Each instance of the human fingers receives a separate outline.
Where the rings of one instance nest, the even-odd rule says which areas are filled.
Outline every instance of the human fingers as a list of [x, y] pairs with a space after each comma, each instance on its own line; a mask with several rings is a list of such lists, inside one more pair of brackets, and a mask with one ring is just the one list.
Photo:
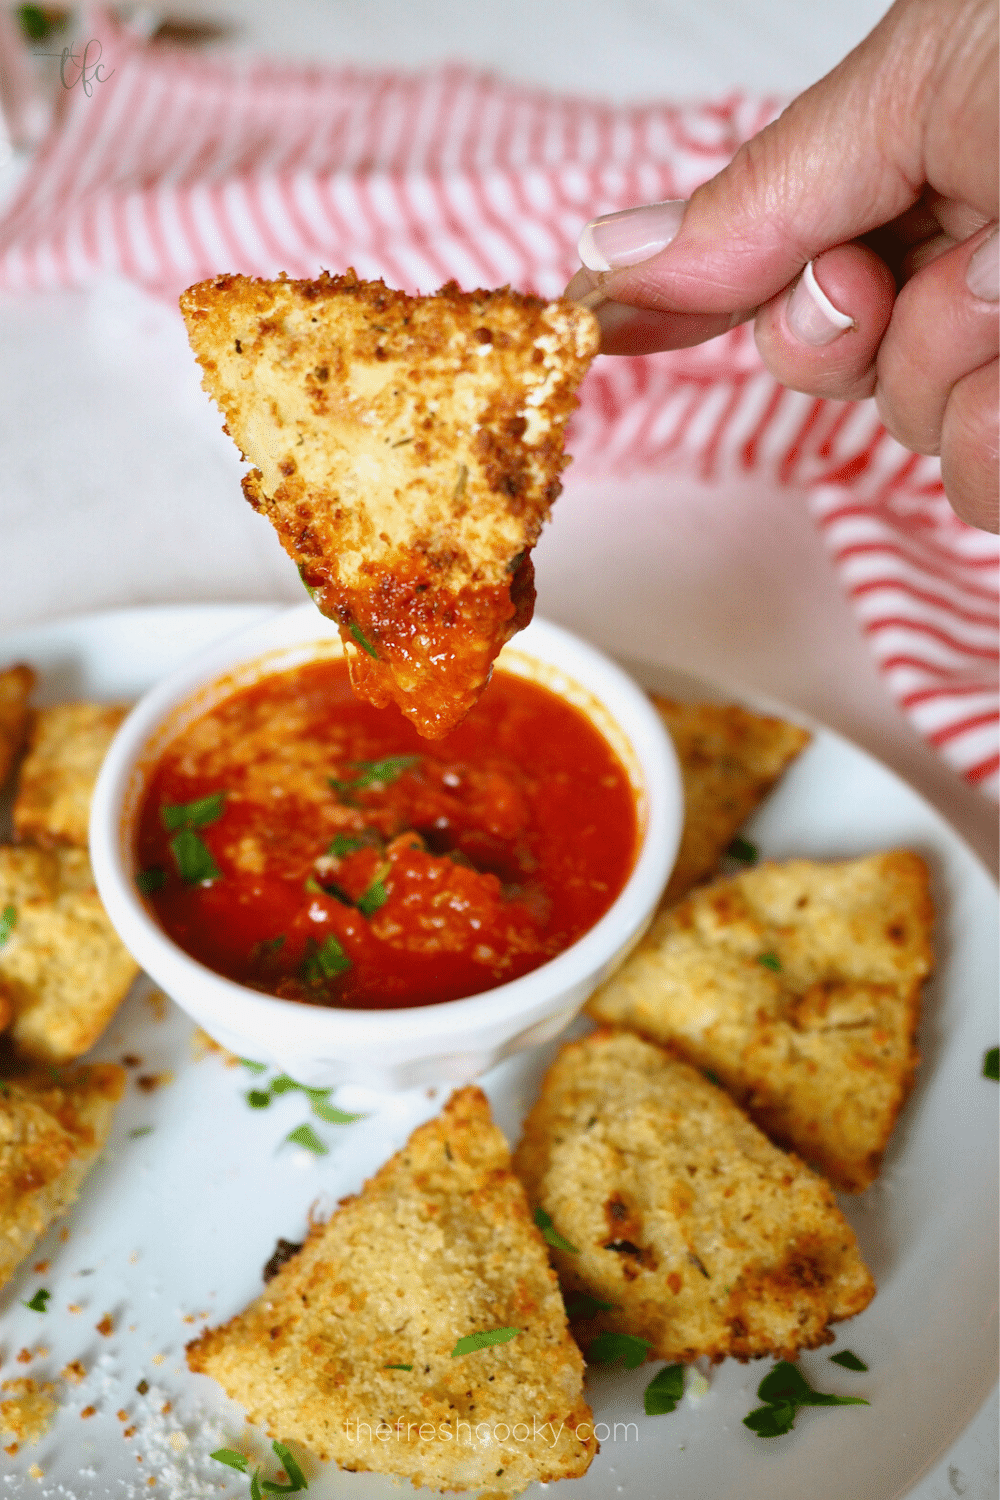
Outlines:
[[961, 379], [952, 389], [944, 413], [940, 443], [942, 478], [950, 502], [959, 516], [969, 524], [993, 532], [1000, 530], [1000, 494], [998, 490], [999, 459], [997, 413], [1000, 406], [1000, 378], [995, 359]]
[[781, 292], [758, 312], [754, 328], [758, 349], [770, 372], [787, 387], [827, 398], [857, 400], [870, 396], [875, 389], [877, 352], [892, 313], [896, 286], [890, 270], [874, 252], [859, 244], [849, 244], [833, 249], [809, 263], [792, 288]]
[[[830, 74], [794, 102], [779, 119], [742, 147], [728, 167], [695, 193], [689, 202], [647, 205], [593, 221], [580, 237], [581, 258], [597, 279], [588, 299], [605, 329], [607, 352], [638, 352], [638, 340], [647, 349], [656, 329], [660, 348], [675, 347], [695, 330], [677, 319], [699, 314], [710, 337], [741, 310], [765, 304], [794, 282], [808, 262], [829, 248], [852, 241], [900, 218], [919, 201], [926, 185], [986, 212], [996, 183], [990, 179], [989, 140], [995, 132], [989, 92], [995, 35], [992, 0], [898, 0], [874, 32]], [[928, 137], [928, 120], [937, 121], [935, 140]]]
[[876, 398], [882, 421], [903, 444], [916, 452], [938, 453], [945, 411], [953, 388], [967, 375], [996, 359], [1000, 340], [1000, 237], [995, 226], [924, 265], [899, 292], [888, 327], [878, 352]]

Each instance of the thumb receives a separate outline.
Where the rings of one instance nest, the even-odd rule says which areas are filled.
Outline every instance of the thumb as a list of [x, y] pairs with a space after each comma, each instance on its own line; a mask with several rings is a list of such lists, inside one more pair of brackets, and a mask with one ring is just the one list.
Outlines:
[[[931, 98], [940, 93], [942, 74], [953, 69], [953, 38], [963, 19], [955, 12], [982, 13], [980, 0], [941, 5], [940, 0], [901, 0], [856, 50], [739, 151], [727, 168], [695, 192], [688, 204], [649, 205], [593, 221], [580, 237], [581, 254], [588, 269], [575, 277], [569, 292], [595, 306], [608, 303], [645, 310], [644, 343], [655, 337], [649, 314], [674, 314], [674, 338], [658, 347], [677, 346], [724, 330], [785, 289], [817, 255], [887, 224], [917, 202], [926, 182], [925, 137]], [[600, 316], [617, 331], [623, 318], [610, 306]]]

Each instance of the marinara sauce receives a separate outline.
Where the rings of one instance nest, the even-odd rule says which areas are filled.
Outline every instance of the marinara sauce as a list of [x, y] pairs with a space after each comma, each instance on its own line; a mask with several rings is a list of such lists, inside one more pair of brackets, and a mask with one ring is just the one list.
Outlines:
[[524, 975], [568, 947], [606, 912], [628, 879], [637, 850], [637, 816], [630, 780], [613, 750], [583, 714], [543, 687], [500, 670], [460, 727], [430, 747], [395, 708], [379, 709], [353, 696], [343, 660], [322, 660], [265, 679], [223, 701], [169, 746], [151, 777], [138, 826], [138, 883], [166, 932], [195, 959], [235, 981], [276, 996], [334, 1007], [391, 1008], [424, 1005], [479, 993]]

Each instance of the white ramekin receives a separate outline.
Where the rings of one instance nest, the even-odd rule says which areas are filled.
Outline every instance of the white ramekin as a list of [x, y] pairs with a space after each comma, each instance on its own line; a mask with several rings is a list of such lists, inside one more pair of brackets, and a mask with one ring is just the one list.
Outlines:
[[186, 954], [160, 927], [135, 888], [135, 826], [150, 774], [161, 752], [184, 728], [234, 691], [266, 675], [324, 656], [343, 654], [335, 626], [306, 603], [217, 643], [157, 684], [136, 704], [110, 748], [94, 791], [90, 827], [91, 854], [98, 889], [113, 925], [144, 970], [214, 1039], [234, 1053], [276, 1066], [307, 1086], [330, 1087], [349, 1082], [389, 1091], [438, 1082], [465, 1083], [516, 1051], [548, 1041], [568, 1025], [592, 990], [619, 964], [647, 927], [675, 858], [684, 813], [681, 783], [672, 744], [647, 696], [615, 663], [569, 632], [537, 618], [498, 659], [504, 668], [538, 681], [581, 709], [612, 744], [628, 773], [636, 795], [641, 842], [633, 872], [610, 910], [568, 950], [522, 978], [468, 998], [414, 1008], [372, 1011], [324, 1008], [267, 996], [216, 974]]

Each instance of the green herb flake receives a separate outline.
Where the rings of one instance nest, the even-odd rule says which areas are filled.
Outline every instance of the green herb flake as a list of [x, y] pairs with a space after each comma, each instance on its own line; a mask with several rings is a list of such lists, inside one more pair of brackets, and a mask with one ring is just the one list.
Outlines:
[[411, 1372], [414, 1368], [412, 1364], [387, 1364], [382, 1367], [385, 1369], [399, 1370], [404, 1371]]
[[248, 1459], [244, 1454], [225, 1448], [221, 1448], [209, 1454], [210, 1458], [242, 1473], [248, 1473]]
[[219, 791], [195, 800], [187, 804], [166, 805], [160, 808], [160, 815], [164, 828], [170, 831], [178, 829], [193, 829], [206, 826], [215, 822], [222, 816], [226, 794], [224, 791]]
[[269, 1090], [251, 1089], [246, 1092], [245, 1097], [247, 1104], [254, 1109], [263, 1109], [269, 1107], [272, 1101], [272, 1097]]
[[170, 841], [170, 848], [176, 863], [181, 878], [188, 884], [197, 884], [219, 878], [220, 872], [209, 849], [198, 835], [189, 828], [183, 828]]
[[4, 946], [9, 939], [17, 923], [17, 913], [14, 905], [8, 904], [0, 914], [0, 947]]
[[272, 1094], [279, 1095], [298, 1090], [301, 1086], [287, 1074], [281, 1074], [271, 1081], [270, 1088]]
[[598, 1335], [590, 1344], [586, 1357], [588, 1362], [614, 1364], [622, 1359], [627, 1369], [637, 1368], [645, 1362], [648, 1352], [652, 1346], [649, 1341], [632, 1335], [610, 1331], [606, 1331]]
[[138, 1139], [149, 1135], [153, 1132], [155, 1127], [151, 1124], [147, 1124], [130, 1129], [127, 1133], [129, 1139]]
[[272, 1444], [272, 1449], [288, 1477], [288, 1484], [280, 1484], [275, 1481], [265, 1480], [261, 1482], [261, 1489], [267, 1493], [276, 1494], [294, 1493], [308, 1488], [308, 1484], [302, 1471], [288, 1447], [275, 1440]]
[[[996, 1081], [1000, 1081], [1000, 1048], [994, 1046], [984, 1054], [982, 1073], [983, 1077]], [[0, 928], [0, 935], [2, 935], [2, 928]]]
[[312, 1113], [328, 1124], [347, 1125], [367, 1117], [363, 1114], [344, 1112], [322, 1099], [314, 1099], [312, 1105]]
[[162, 889], [166, 882], [166, 873], [163, 867], [154, 867], [138, 872], [135, 877], [135, 884], [141, 895], [150, 895]]
[[388, 893], [383, 882], [391, 872], [391, 865], [387, 861], [380, 868], [366, 889], [357, 901], [357, 907], [365, 917], [370, 917], [388, 901]]
[[554, 1227], [551, 1216], [540, 1206], [535, 1209], [534, 1216], [534, 1222], [541, 1231], [544, 1238], [550, 1246], [574, 1254], [580, 1254], [579, 1249], [562, 1236]]
[[683, 1395], [685, 1369], [682, 1364], [674, 1364], [662, 1368], [648, 1385], [644, 1394], [644, 1409], [647, 1415], [653, 1416], [672, 1413]]
[[260, 1477], [258, 1471], [255, 1469], [251, 1475], [250, 1492], [250, 1500], [263, 1500]]
[[346, 789], [352, 792], [360, 790], [377, 783], [383, 786], [389, 784], [399, 777], [403, 772], [420, 761], [421, 756], [413, 754], [386, 757], [375, 761], [363, 761], [351, 763], [351, 768], [361, 773], [350, 782], [331, 780], [331, 785], [338, 789]]
[[374, 659], [378, 660], [378, 653], [361, 630], [355, 623], [351, 623], [348, 628], [355, 641], [368, 655]]
[[470, 1334], [459, 1339], [452, 1352], [451, 1358], [463, 1356], [487, 1347], [507, 1343], [522, 1332], [519, 1328], [503, 1327]]
[[759, 856], [758, 846], [738, 835], [732, 840], [727, 849], [729, 856], [743, 863], [750, 865], [757, 863]]
[[240, 1065], [249, 1071], [254, 1074], [261, 1074], [267, 1071], [268, 1065], [262, 1062], [242, 1057], [239, 1060]]
[[52, 1294], [47, 1290], [43, 1288], [39, 1288], [31, 1299], [23, 1304], [29, 1309], [39, 1313], [45, 1313], [47, 1310], [47, 1304], [50, 1299]]
[[301, 1146], [316, 1155], [324, 1155], [329, 1153], [329, 1149], [309, 1124], [305, 1123], [290, 1132], [286, 1138], [288, 1142]]
[[316, 950], [307, 955], [302, 966], [302, 978], [309, 984], [317, 985], [334, 978], [352, 967], [352, 962], [337, 939], [331, 933]]
[[757, 1395], [766, 1405], [752, 1411], [743, 1421], [748, 1428], [764, 1438], [782, 1435], [791, 1430], [798, 1410], [807, 1406], [869, 1405], [868, 1401], [862, 1398], [839, 1396], [814, 1390], [799, 1370], [791, 1363], [782, 1360], [759, 1384]]
[[858, 1372], [867, 1372], [869, 1367], [857, 1356], [851, 1350], [843, 1350], [829, 1357], [830, 1361], [846, 1369]]
[[318, 590], [311, 586], [306, 580], [304, 564], [298, 564], [298, 571], [300, 579], [306, 591], [311, 599], [315, 602]]
[[600, 1311], [614, 1310], [616, 1305], [599, 1299], [584, 1293], [579, 1293], [566, 1302], [566, 1316], [572, 1320], [590, 1318]]
[[779, 957], [773, 952], [765, 952], [757, 956], [757, 962], [761, 965], [775, 972], [780, 972], [782, 967]]
[[366, 847], [369, 841], [360, 835], [337, 834], [328, 846], [327, 854], [339, 858], [344, 858], [361, 848]]

